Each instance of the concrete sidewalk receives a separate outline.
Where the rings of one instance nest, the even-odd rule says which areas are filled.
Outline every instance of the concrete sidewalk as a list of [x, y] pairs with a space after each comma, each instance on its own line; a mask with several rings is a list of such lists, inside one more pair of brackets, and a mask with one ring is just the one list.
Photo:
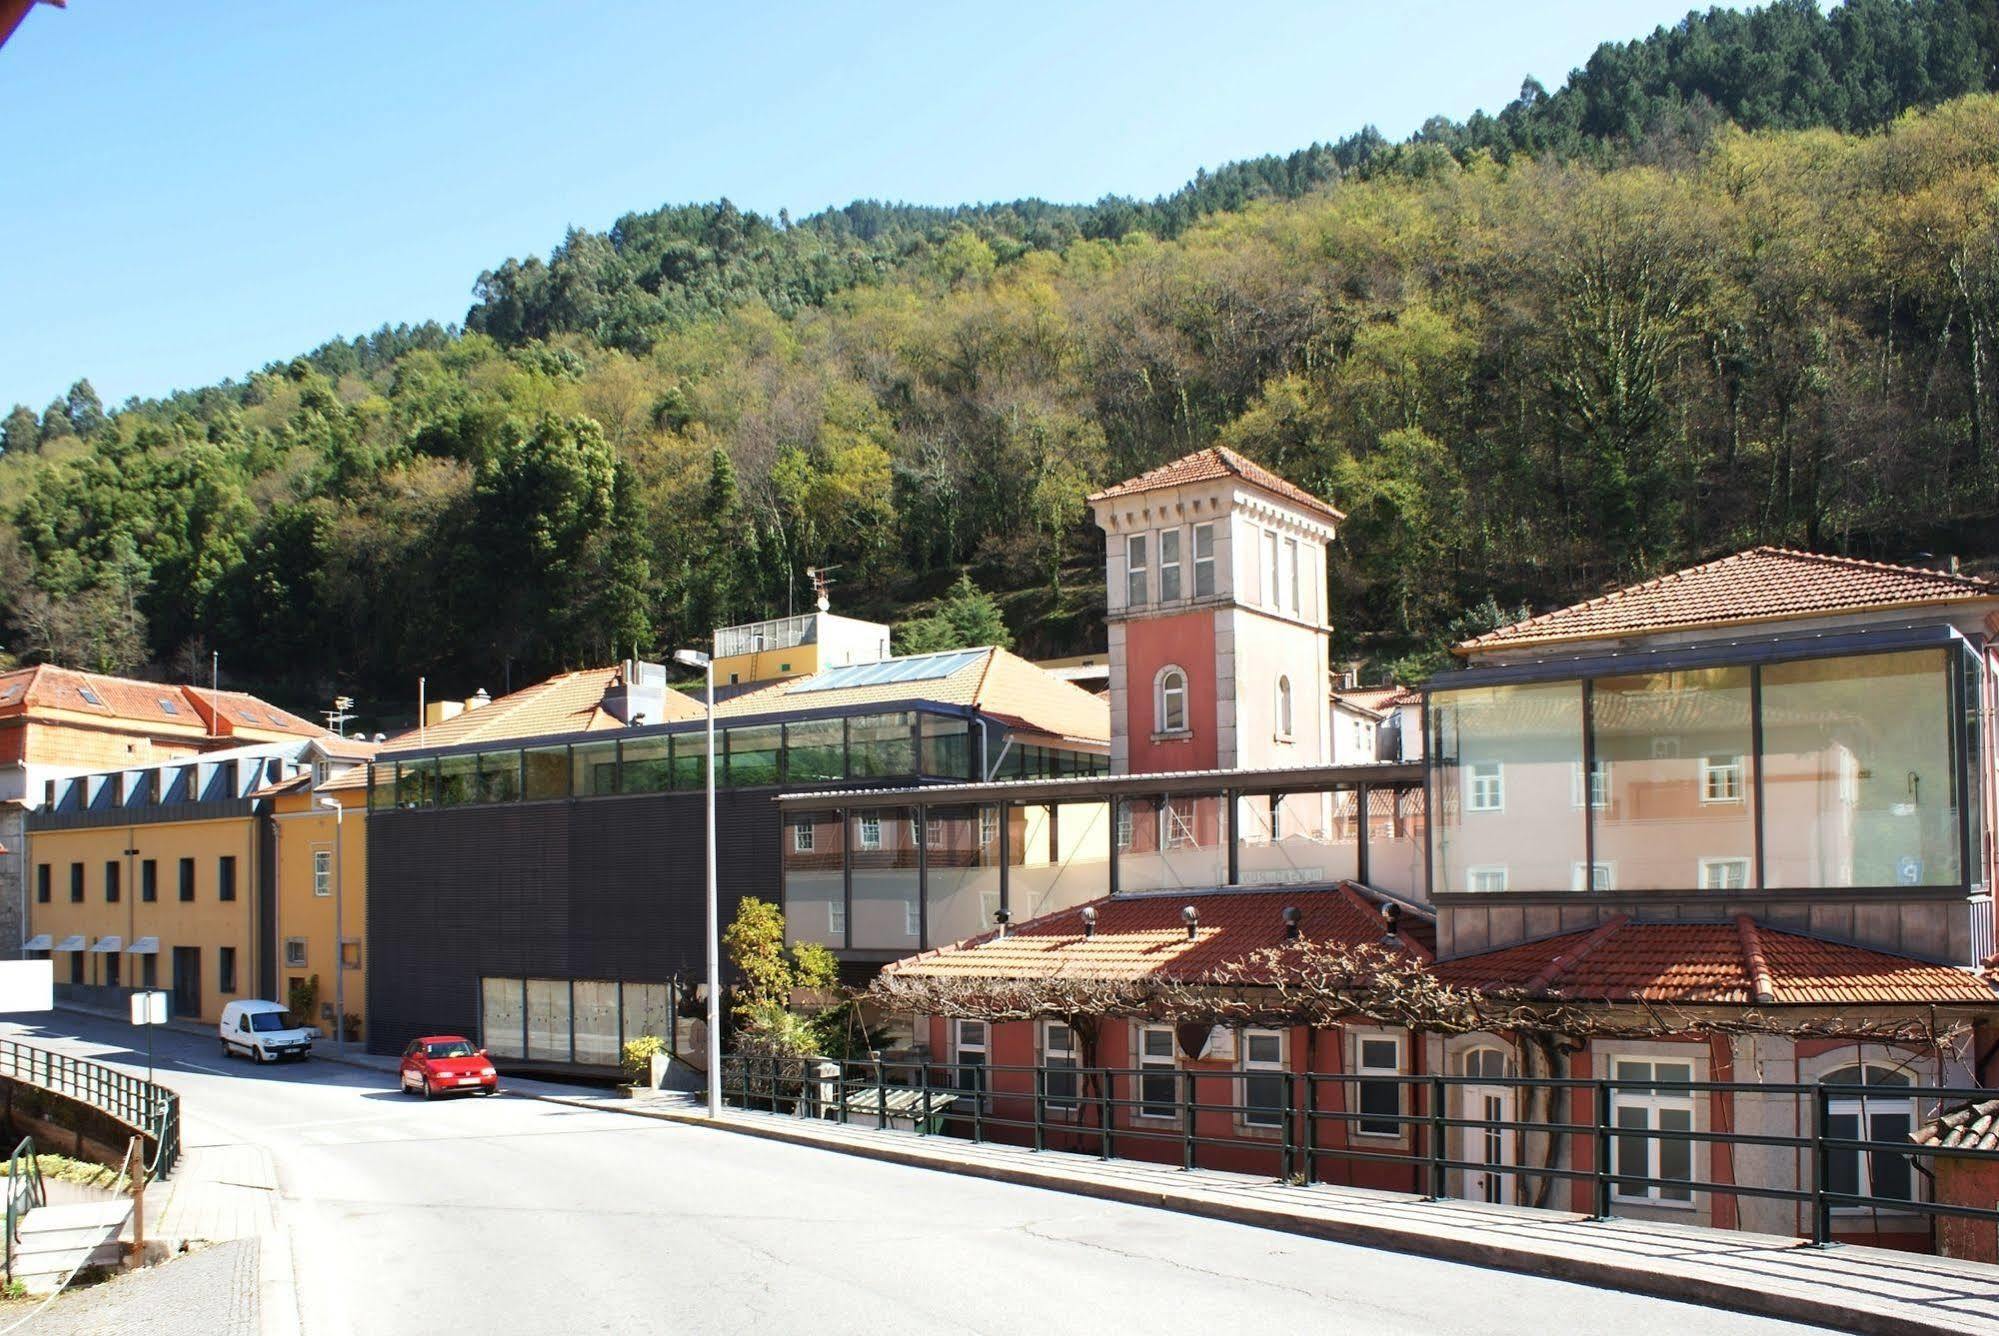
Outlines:
[[1791, 1238], [1621, 1220], [1598, 1221], [1567, 1213], [1318, 1185], [1298, 1188], [1251, 1176], [1177, 1167], [855, 1127], [783, 1115], [727, 1110], [714, 1122], [699, 1099], [657, 1093], [637, 1099], [544, 1095], [554, 1102], [736, 1132], [882, 1160], [1205, 1216], [1277, 1230], [1885, 1336], [1999, 1332], [1999, 1268], [1908, 1253], [1844, 1245], [1822, 1250]]

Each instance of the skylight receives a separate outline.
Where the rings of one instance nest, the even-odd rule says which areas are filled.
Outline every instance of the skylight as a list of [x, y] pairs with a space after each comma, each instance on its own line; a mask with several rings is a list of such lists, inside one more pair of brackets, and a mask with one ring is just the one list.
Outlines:
[[157, 702], [162, 711], [168, 715], [178, 715], [178, 708], [174, 701], [166, 698], [159, 698]]
[[83, 700], [91, 704], [101, 706], [103, 703], [93, 689], [87, 686], [79, 686], [78, 691]]
[[948, 677], [984, 656], [987, 650], [971, 649], [889, 659], [873, 663], [847, 666], [827, 670], [793, 684], [787, 690], [788, 695], [847, 688], [935, 680]]

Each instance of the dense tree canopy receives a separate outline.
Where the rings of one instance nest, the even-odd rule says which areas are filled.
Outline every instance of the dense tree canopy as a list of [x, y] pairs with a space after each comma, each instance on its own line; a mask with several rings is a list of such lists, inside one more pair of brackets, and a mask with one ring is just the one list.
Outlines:
[[710, 626], [806, 606], [805, 565], [837, 566], [839, 610], [903, 622], [926, 645], [1012, 628], [1027, 653], [1079, 652], [1102, 643], [1101, 545], [1082, 502], [1091, 487], [1221, 440], [1332, 498], [1351, 514], [1331, 559], [1341, 651], [1426, 665], [1441, 638], [1524, 604], [1544, 605], [1748, 542], [1776, 541], [1906, 559], [1922, 549], [1999, 556], [1991, 333], [1999, 310], [1999, 98], [1990, 94], [1999, 6], [1967, 0], [1855, 0], [1828, 14], [1790, 0], [1748, 14], [1714, 11], [1597, 55], [1562, 88], [1390, 145], [1374, 134], [1222, 169], [1161, 200], [930, 209], [862, 202], [792, 223], [717, 203], [626, 216], [606, 234], [573, 231], [547, 259], [511, 260], [481, 277], [466, 329], [387, 327], [226, 383], [107, 413], [86, 380], [40, 413], [19, 405], [0, 422], [0, 610], [13, 654], [170, 672], [219, 648], [228, 674], [305, 708], [338, 687], [392, 716], [424, 673], [439, 692], [517, 685], [554, 669], [697, 641]]

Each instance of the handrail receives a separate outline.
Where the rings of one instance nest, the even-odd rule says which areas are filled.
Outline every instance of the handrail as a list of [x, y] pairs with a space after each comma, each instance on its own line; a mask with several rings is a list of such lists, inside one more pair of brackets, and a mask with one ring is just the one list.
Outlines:
[[13, 1278], [14, 1249], [19, 1240], [20, 1222], [31, 1208], [46, 1204], [46, 1188], [32, 1138], [22, 1138], [9, 1157], [7, 1176], [5, 1234], [5, 1279], [11, 1285]]
[[164, 1177], [175, 1167], [181, 1150], [178, 1093], [105, 1064], [8, 1039], [0, 1039], [0, 1073], [79, 1101], [104, 1112], [153, 1139], [153, 1159], [147, 1170], [152, 1177]]

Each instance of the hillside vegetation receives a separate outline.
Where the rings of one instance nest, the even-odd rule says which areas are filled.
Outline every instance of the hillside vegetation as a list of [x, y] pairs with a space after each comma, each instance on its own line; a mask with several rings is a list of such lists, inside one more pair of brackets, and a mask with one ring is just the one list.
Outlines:
[[943, 595], [964, 571], [999, 592], [1023, 651], [1080, 652], [1101, 638], [1101, 545], [1081, 500], [1091, 488], [1219, 440], [1314, 488], [1350, 512], [1332, 571], [1341, 651], [1384, 661], [1432, 650], [1473, 608], [1553, 603], [1742, 544], [1768, 541], [1886, 556], [1999, 553], [1991, 325], [1999, 312], [1999, 97], [1992, 96], [1995, 5], [1856, 0], [1826, 16], [1803, 4], [1701, 16], [1637, 43], [1605, 47], [1561, 89], [1391, 145], [1372, 134], [1220, 170], [1159, 201], [932, 209], [862, 203], [794, 223], [715, 204], [637, 214], [481, 276], [464, 328], [385, 328], [221, 385], [106, 412], [85, 381], [42, 413], [14, 409], [0, 460], [0, 607], [12, 652], [118, 670], [188, 671], [218, 648], [228, 677], [303, 706], [339, 688], [392, 711], [424, 673], [438, 692], [518, 685], [559, 667], [697, 641], [710, 625], [808, 606], [803, 567], [836, 564], [841, 611], [899, 617]]

